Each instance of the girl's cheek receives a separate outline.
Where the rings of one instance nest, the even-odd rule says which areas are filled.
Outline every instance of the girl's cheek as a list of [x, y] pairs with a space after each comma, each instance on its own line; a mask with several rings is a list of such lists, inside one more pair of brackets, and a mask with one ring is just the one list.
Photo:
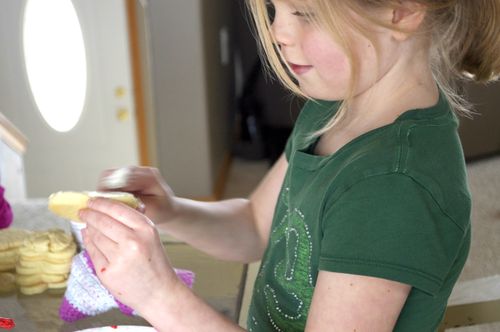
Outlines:
[[329, 38], [325, 38], [320, 36], [313, 36], [304, 43], [304, 52], [310, 63], [309, 64], [314, 66], [325, 78], [329, 78], [344, 79], [349, 77], [350, 73], [350, 63], [344, 51]]

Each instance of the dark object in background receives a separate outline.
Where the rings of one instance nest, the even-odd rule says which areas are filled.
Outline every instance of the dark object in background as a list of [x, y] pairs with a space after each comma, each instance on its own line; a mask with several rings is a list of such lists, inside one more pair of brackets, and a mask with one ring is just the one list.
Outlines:
[[499, 108], [500, 102], [500, 82], [496, 82], [487, 86], [474, 84], [466, 84], [464, 88], [466, 99], [473, 103], [474, 111], [478, 113], [471, 119], [460, 117], [460, 126], [459, 131], [465, 155], [467, 161], [474, 161], [500, 154], [500, 112]]
[[242, 94], [238, 101], [238, 108], [236, 116], [236, 138], [233, 150], [233, 155], [246, 159], [256, 160], [267, 159], [271, 165], [276, 161], [283, 152], [288, 138], [291, 133], [295, 121], [303, 102], [297, 102], [283, 86], [274, 80], [265, 77], [261, 61], [258, 57], [252, 67], [245, 82]]
[[265, 146], [265, 154], [271, 165], [275, 163], [279, 158], [284, 151], [288, 138], [291, 134], [292, 128], [288, 127], [263, 126], [263, 136], [266, 143]]
[[257, 160], [265, 158], [265, 154], [264, 143], [262, 133], [262, 123], [261, 114], [264, 106], [257, 96], [256, 91], [257, 82], [259, 78], [262, 69], [259, 57], [254, 64], [245, 82], [242, 94], [237, 103], [238, 107], [235, 119], [236, 125], [236, 141], [232, 152], [237, 156], [247, 159]]

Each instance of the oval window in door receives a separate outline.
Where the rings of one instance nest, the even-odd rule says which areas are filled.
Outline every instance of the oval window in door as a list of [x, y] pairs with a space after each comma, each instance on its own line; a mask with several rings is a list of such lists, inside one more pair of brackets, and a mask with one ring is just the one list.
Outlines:
[[61, 132], [67, 132], [74, 128], [80, 119], [84, 107], [87, 89], [87, 63], [85, 46], [81, 26], [74, 6], [71, 0], [27, 0], [24, 14], [23, 29], [23, 44], [26, 69], [29, 83], [36, 105], [46, 122], [55, 130]]

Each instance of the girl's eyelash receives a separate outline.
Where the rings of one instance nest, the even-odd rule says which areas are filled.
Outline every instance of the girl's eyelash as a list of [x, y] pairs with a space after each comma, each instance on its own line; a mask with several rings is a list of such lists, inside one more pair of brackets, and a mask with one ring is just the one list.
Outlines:
[[311, 19], [313, 16], [313, 14], [305, 12], [297, 11], [295, 11], [291, 14], [293, 15], [301, 18], [307, 19]]

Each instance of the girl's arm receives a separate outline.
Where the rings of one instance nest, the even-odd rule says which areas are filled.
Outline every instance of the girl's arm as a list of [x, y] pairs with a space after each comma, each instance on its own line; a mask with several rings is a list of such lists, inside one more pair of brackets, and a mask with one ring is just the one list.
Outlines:
[[182, 332], [186, 331], [225, 332], [244, 331], [242, 328], [215, 310], [186, 287], [179, 284], [177, 288], [162, 291], [165, 296], [147, 306], [140, 312], [141, 316], [145, 319], [160, 332], [168, 332], [173, 331]]
[[[358, 331], [389, 332], [393, 330], [402, 308], [411, 289], [409, 285], [388, 280], [370, 277], [321, 271], [318, 278], [306, 326], [306, 332], [317, 331]], [[159, 299], [155, 305], [151, 305], [141, 314], [160, 331], [215, 331], [241, 331], [242, 329], [219, 314], [198, 298], [184, 286], [180, 285], [175, 291], [169, 290], [172, 296]], [[163, 315], [158, 315], [158, 311], [153, 308], [162, 308]]]
[[176, 212], [175, 217], [156, 224], [158, 228], [209, 254], [221, 259], [246, 262], [259, 260], [262, 256], [267, 244], [275, 207], [279, 193], [288, 165], [286, 158], [282, 155], [248, 199], [233, 199], [216, 202], [202, 202], [179, 198], [175, 198]]
[[411, 289], [410, 285], [384, 279], [357, 275], [320, 271], [315, 288], [306, 326], [306, 332], [311, 331], [362, 331], [387, 332], [392, 331], [395, 325]]
[[[155, 224], [160, 231], [164, 231], [202, 251], [221, 259], [245, 262], [254, 261], [260, 259], [266, 247], [275, 207], [279, 193], [288, 165], [286, 158], [282, 155], [248, 199], [233, 199], [216, 202], [202, 202], [176, 197], [161, 177], [157, 169], [136, 167], [129, 169], [126, 183], [123, 187], [112, 189], [133, 192], [146, 204], [146, 214]], [[111, 171], [106, 171], [100, 183], [106, 183], [105, 179], [109, 176]], [[104, 186], [100, 185], [99, 190], [110, 190]]]

